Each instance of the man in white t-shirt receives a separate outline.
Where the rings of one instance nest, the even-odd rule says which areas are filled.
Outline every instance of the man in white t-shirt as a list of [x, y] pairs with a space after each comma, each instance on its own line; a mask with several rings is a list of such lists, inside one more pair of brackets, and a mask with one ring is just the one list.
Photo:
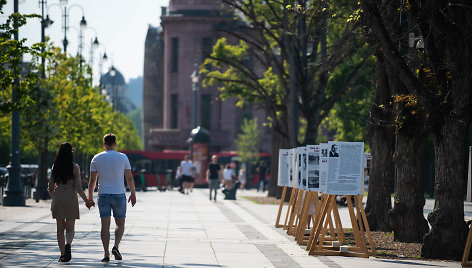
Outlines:
[[129, 161], [125, 154], [115, 151], [116, 143], [116, 136], [113, 134], [106, 134], [103, 139], [104, 151], [94, 156], [91, 162], [90, 169], [90, 178], [88, 188], [89, 192], [88, 199], [93, 201], [93, 195], [98, 176], [99, 177], [98, 186], [98, 204], [101, 221], [101, 238], [104, 250], [104, 257], [101, 262], [109, 262], [109, 250], [111, 214], [112, 210], [116, 225], [115, 232], [115, 241], [112, 253], [117, 261], [123, 259], [118, 248], [124, 232], [126, 212], [126, 191], [123, 178], [125, 177], [131, 193], [128, 200], [134, 206], [136, 202], [136, 195], [134, 182]]

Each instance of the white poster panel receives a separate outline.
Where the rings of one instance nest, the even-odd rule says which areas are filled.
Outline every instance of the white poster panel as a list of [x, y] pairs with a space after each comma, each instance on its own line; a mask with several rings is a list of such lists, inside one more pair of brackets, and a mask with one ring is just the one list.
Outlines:
[[319, 175], [320, 169], [320, 146], [318, 145], [307, 145], [306, 148], [306, 152], [307, 164], [306, 169], [307, 185], [307, 189], [311, 191], [319, 191], [320, 185], [320, 178], [319, 180], [320, 174]]
[[304, 148], [302, 147], [298, 147], [294, 149], [295, 155], [295, 167], [294, 171], [296, 182], [296, 186], [298, 189], [305, 190], [305, 187], [303, 183], [304, 167], [303, 166], [303, 156]]
[[307, 185], [308, 185], [307, 180], [307, 169], [306, 171], [307, 165], [307, 147], [303, 146], [305, 147], [298, 147], [298, 173], [299, 179], [298, 184], [299, 182], [299, 188], [303, 190], [308, 190]]
[[279, 166], [278, 175], [278, 186], [284, 187], [285, 186], [292, 186], [290, 185], [289, 184], [289, 175], [288, 162], [289, 150], [287, 149], [280, 149], [279, 152], [279, 163], [278, 168]]
[[294, 160], [293, 162], [294, 166], [293, 170], [294, 178], [294, 187], [300, 189], [300, 182], [301, 180], [299, 172], [299, 152], [298, 148], [294, 148], [293, 150], [294, 154]]
[[328, 157], [328, 175], [327, 194], [340, 195], [359, 195], [363, 194], [363, 164], [364, 142], [330, 142], [327, 143], [329, 148]]
[[296, 163], [295, 165], [296, 156], [295, 152], [296, 148], [292, 148], [291, 150], [290, 148], [289, 162], [290, 160], [290, 173], [291, 187], [296, 188], [297, 188], [296, 169]]
[[320, 146], [320, 161], [319, 172], [320, 178], [319, 176], [320, 183], [320, 187], [319, 191], [323, 193], [326, 193], [327, 189], [328, 179], [328, 155], [329, 147], [327, 143], [321, 143]]

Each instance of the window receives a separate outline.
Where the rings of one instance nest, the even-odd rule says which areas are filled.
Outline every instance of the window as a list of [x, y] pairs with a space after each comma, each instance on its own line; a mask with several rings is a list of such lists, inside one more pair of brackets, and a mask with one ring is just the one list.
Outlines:
[[175, 37], [171, 39], [171, 72], [174, 73], [178, 71], [178, 58], [179, 50], [178, 52], [179, 46], [179, 39], [176, 37]]
[[201, 107], [200, 111], [201, 115], [201, 126], [206, 129], [209, 130], [211, 130], [211, 95], [209, 94], [202, 94], [201, 97]]
[[205, 37], [203, 38], [202, 39], [202, 63], [204, 62], [205, 58], [211, 55], [212, 49], [212, 38], [210, 37]]
[[178, 127], [178, 107], [178, 94], [172, 94], [171, 97], [171, 128], [173, 129], [177, 129]]

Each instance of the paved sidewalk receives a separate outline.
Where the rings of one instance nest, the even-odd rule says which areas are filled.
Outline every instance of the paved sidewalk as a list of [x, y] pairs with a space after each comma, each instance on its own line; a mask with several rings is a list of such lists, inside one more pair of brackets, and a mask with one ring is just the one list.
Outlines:
[[[56, 225], [49, 212], [50, 201], [35, 202], [28, 198], [26, 207], [0, 207], [0, 267], [80, 267], [98, 266], [117, 267], [255, 267], [327, 267], [331, 268], [348, 267], [461, 267], [459, 262], [402, 261], [371, 258], [367, 259], [348, 257], [319, 257], [311, 256], [283, 231], [274, 227], [278, 205], [260, 205], [240, 197], [244, 195], [263, 195], [254, 191], [238, 192], [238, 201], [223, 200], [223, 195], [219, 193], [217, 202], [208, 200], [208, 189], [197, 189], [189, 195], [183, 195], [176, 191], [161, 192], [157, 191], [138, 192], [136, 207], [129, 206], [125, 232], [120, 248], [123, 257], [122, 261], [111, 260], [107, 265], [100, 263], [103, 253], [100, 237], [100, 222], [97, 207], [89, 211], [81, 202], [81, 219], [76, 222], [76, 233], [72, 248], [72, 262], [63, 264], [58, 263], [59, 251], [56, 240]], [[341, 218], [347, 217], [345, 210], [340, 208]]]

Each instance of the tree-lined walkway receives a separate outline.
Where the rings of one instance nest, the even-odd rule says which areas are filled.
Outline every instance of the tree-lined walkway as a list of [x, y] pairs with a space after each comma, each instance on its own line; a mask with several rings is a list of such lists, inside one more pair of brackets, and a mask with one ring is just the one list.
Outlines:
[[[123, 255], [123, 261], [112, 260], [106, 266], [137, 267], [363, 267], [390, 267], [394, 266], [431, 265], [439, 267], [459, 267], [459, 262], [425, 262], [337, 257], [316, 257], [310, 256], [281, 230], [273, 227], [278, 205], [259, 205], [240, 197], [237, 201], [219, 200], [216, 203], [208, 200], [207, 189], [197, 189], [188, 196], [175, 192], [164, 192], [150, 191], [138, 194], [137, 206], [128, 208], [127, 226], [120, 250]], [[49, 202], [35, 203], [28, 199], [28, 207], [0, 207], [0, 267], [53, 267], [62, 265], [56, 262], [60, 254], [56, 243], [55, 222], [50, 218]], [[100, 261], [103, 255], [100, 239], [100, 227], [97, 207], [89, 211], [82, 205], [81, 218], [76, 225], [76, 236], [72, 245], [72, 261], [66, 265], [74, 267], [105, 266]], [[245, 191], [243, 195], [262, 195], [253, 191]]]

